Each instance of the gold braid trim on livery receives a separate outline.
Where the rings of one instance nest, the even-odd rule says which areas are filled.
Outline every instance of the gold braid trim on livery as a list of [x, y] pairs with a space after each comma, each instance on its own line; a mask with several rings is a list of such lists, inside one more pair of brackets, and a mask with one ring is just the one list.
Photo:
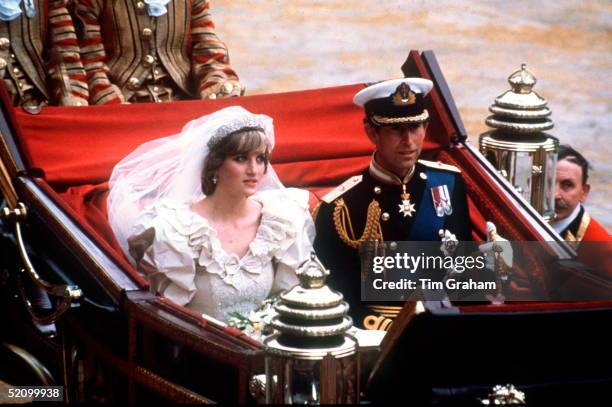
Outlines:
[[380, 219], [381, 211], [379, 204], [376, 200], [372, 200], [368, 207], [365, 226], [362, 234], [360, 238], [356, 240], [348, 209], [343, 199], [339, 198], [334, 202], [335, 206], [333, 213], [333, 219], [335, 228], [340, 238], [344, 243], [353, 248], [358, 249], [361, 243], [367, 241], [378, 241], [382, 240], [382, 231], [379, 219]]
[[575, 236], [569, 229], [565, 234], [564, 238], [569, 244], [575, 248], [577, 248], [584, 237], [585, 232], [589, 225], [591, 219], [589, 214], [586, 212], [584, 213], [577, 231]]

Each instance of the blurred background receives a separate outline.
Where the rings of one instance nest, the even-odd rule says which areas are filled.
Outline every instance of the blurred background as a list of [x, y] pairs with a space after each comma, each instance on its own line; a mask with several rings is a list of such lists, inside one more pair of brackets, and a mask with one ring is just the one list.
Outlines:
[[434, 51], [453, 94], [472, 143], [477, 145], [478, 135], [488, 129], [484, 122], [494, 98], [509, 89], [507, 77], [524, 63], [538, 80], [534, 90], [548, 101], [555, 126], [549, 133], [578, 149], [594, 166], [591, 177], [592, 191], [586, 206], [590, 213], [611, 231], [612, 227], [612, 180], [612, 153], [611, 123], [612, 93], [612, 1], [578, 1], [562, 0], [539, 2], [524, 0], [478, 0], [474, 1], [422, 0], [212, 0], [212, 11], [218, 35], [228, 45], [232, 63], [249, 94], [287, 91], [382, 80], [402, 76], [400, 68], [411, 49]]

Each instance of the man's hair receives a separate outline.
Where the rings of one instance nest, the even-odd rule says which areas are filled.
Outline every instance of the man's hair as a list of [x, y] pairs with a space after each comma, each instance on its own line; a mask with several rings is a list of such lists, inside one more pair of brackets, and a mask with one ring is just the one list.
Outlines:
[[559, 145], [558, 156], [557, 161], [566, 160], [571, 162], [581, 167], [582, 171], [582, 181], [583, 185], [587, 183], [588, 177], [588, 170], [592, 168], [591, 164], [587, 161], [583, 155], [567, 144]]

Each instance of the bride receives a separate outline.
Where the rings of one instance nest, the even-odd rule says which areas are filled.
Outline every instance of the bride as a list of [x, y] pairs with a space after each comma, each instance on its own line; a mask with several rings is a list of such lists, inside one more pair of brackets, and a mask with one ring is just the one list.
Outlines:
[[308, 191], [283, 187], [269, 162], [269, 155], [275, 145], [272, 118], [254, 114], [234, 105], [188, 123], [180, 134], [145, 143], [116, 165], [110, 178], [109, 220], [123, 250], [149, 279], [152, 291], [157, 292], [179, 304], [225, 322], [229, 319], [229, 312], [249, 313], [270, 295], [297, 284], [296, 267], [309, 257], [314, 237], [314, 226], [308, 211]]

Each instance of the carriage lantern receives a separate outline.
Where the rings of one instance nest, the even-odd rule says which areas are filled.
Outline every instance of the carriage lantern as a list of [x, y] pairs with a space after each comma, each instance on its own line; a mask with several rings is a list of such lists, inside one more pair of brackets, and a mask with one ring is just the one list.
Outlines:
[[300, 266], [297, 272], [300, 283], [290, 290], [282, 294], [280, 300], [275, 307], [277, 314], [271, 322], [277, 332], [265, 340], [266, 350], [266, 402], [277, 404], [304, 404], [357, 403], [359, 395], [359, 361], [357, 353], [358, 346], [356, 340], [346, 333], [352, 325], [352, 320], [347, 315], [349, 307], [341, 294], [330, 289], [325, 283], [329, 273], [313, 253], [310, 259]]
[[519, 70], [511, 74], [508, 79], [511, 89], [496, 98], [494, 104], [488, 108], [493, 114], [486, 119], [486, 124], [494, 129], [480, 135], [480, 151], [534, 208], [549, 222], [554, 216], [554, 203], [555, 171], [559, 141], [543, 131], [553, 128], [553, 122], [548, 118], [552, 112], [547, 106], [547, 101], [532, 90], [537, 81], [534, 75], [526, 69], [524, 63]]

